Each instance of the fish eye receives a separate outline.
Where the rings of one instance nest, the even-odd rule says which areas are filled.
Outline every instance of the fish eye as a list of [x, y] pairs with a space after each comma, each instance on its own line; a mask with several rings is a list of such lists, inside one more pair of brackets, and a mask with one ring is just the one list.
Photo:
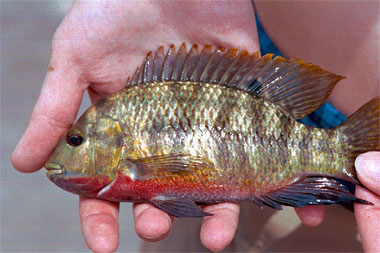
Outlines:
[[82, 141], [83, 143], [83, 138], [80, 134], [76, 133], [71, 133], [69, 132], [66, 138], [67, 143], [70, 145], [75, 147], [81, 145]]

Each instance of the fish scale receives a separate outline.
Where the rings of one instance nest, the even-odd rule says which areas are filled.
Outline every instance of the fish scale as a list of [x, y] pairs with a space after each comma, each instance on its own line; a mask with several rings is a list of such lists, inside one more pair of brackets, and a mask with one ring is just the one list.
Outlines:
[[366, 200], [358, 199], [349, 190], [346, 184], [360, 184], [355, 174], [354, 161], [359, 154], [371, 150], [380, 150], [380, 98], [374, 98], [355, 113], [343, 124], [335, 129], [327, 130], [305, 126], [296, 120], [312, 112], [325, 102], [335, 85], [342, 77], [297, 59], [288, 60], [268, 54], [262, 57], [257, 53], [250, 55], [245, 50], [237, 54], [238, 50], [218, 48], [212, 53], [210, 46], [205, 46], [200, 53], [195, 44], [188, 54], [183, 44], [177, 52], [172, 45], [165, 56], [162, 46], [155, 54], [149, 53], [141, 66], [123, 89], [96, 102], [82, 115], [60, 142], [47, 162], [48, 176], [55, 184], [68, 191], [89, 197], [118, 201], [149, 202], [165, 212], [178, 217], [200, 217], [212, 214], [203, 212], [195, 203], [211, 204], [226, 201], [253, 201], [261, 207], [265, 205], [278, 209], [283, 205], [298, 206], [351, 202], [369, 204]]
[[[237, 91], [224, 88], [219, 96], [213, 96], [216, 89], [220, 92], [219, 86], [208, 84], [195, 84], [191, 82], [175, 84], [170, 82], [147, 84], [145, 88], [137, 90], [135, 95], [132, 89], [129, 94], [119, 94], [131, 97], [139, 97], [139, 106], [134, 111], [133, 117], [139, 119], [135, 121], [134, 132], [127, 132], [123, 134], [137, 139], [141, 132], [147, 132], [140, 140], [139, 148], [147, 146], [148, 150], [140, 151], [140, 157], [174, 153], [189, 154], [199, 156], [206, 156], [220, 172], [212, 175], [208, 182], [215, 182], [222, 183], [226, 174], [238, 174], [239, 178], [228, 181], [238, 186], [240, 178], [249, 179], [244, 184], [251, 187], [253, 196], [266, 193], [253, 191], [271, 184], [279, 178], [285, 178], [299, 172], [308, 172], [297, 167], [291, 167], [292, 161], [303, 160], [302, 167], [314, 171], [313, 164], [309, 164], [309, 160], [301, 159], [305, 149], [313, 148], [314, 143], [309, 141], [311, 147], [300, 147], [299, 142], [290, 143], [292, 149], [296, 155], [289, 160], [284, 156], [283, 147], [275, 137], [280, 135], [289, 129], [293, 129], [293, 125], [301, 125], [298, 127], [306, 127], [295, 121], [290, 121], [290, 116], [267, 102], [247, 95], [246, 100], [239, 98], [240, 106], [236, 107], [230, 106], [225, 107], [229, 98], [235, 99]], [[250, 136], [256, 127], [257, 142], [253, 142], [250, 147], [236, 136], [242, 135]], [[218, 130], [216, 126], [222, 122], [218, 118], [219, 112], [228, 117], [223, 129]], [[165, 114], [178, 125], [185, 121], [186, 127], [174, 127], [170, 124], [165, 124]], [[249, 124], [236, 124], [242, 118], [251, 119]], [[252, 173], [252, 168], [266, 168], [265, 172]], [[198, 101], [206, 97], [210, 103], [203, 105]], [[200, 116], [205, 122], [200, 121], [196, 125], [194, 119]], [[198, 111], [200, 115], [192, 113], [195, 109], [195, 105], [199, 105]], [[158, 122], [162, 125], [159, 129], [155, 128], [153, 122]], [[130, 122], [120, 120], [122, 128]], [[162, 96], [161, 90], [165, 90], [168, 96]], [[304, 139], [304, 131], [300, 130], [296, 132], [301, 134]], [[182, 136], [185, 142], [173, 136]], [[126, 99], [127, 103], [135, 103], [131, 100]], [[257, 118], [260, 124], [253, 124]], [[283, 123], [288, 119], [289, 126]], [[195, 103], [189, 103], [194, 97]], [[218, 139], [223, 133], [224, 139]], [[320, 173], [326, 173], [321, 167]], [[132, 153], [127, 148], [125, 153]], [[248, 153], [243, 150], [248, 147]], [[286, 169], [279, 171], [278, 167]], [[146, 99], [149, 95], [153, 99]], [[152, 117], [145, 117], [148, 113]], [[247, 160], [247, 164], [240, 162]], [[266, 108], [265, 112], [260, 108]], [[313, 131], [325, 131], [319, 129]], [[224, 142], [228, 145], [220, 145]], [[171, 94], [172, 89], [176, 92]], [[165, 152], [162, 147], [166, 147]], [[267, 127], [259, 126], [262, 124]], [[256, 176], [260, 173], [261, 177]], [[161, 95], [152, 95], [156, 93]], [[276, 153], [281, 155], [272, 155]], [[271, 106], [271, 110], [267, 109]]]

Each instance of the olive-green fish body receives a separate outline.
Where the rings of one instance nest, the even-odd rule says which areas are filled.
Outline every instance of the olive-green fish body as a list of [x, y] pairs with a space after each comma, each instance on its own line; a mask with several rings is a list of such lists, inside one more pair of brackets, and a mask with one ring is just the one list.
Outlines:
[[[188, 55], [182, 46], [177, 54], [172, 46], [165, 58], [159, 49], [154, 59], [149, 55], [126, 88], [95, 103], [81, 118], [60, 144], [70, 148], [77, 146], [69, 144], [78, 136], [83, 139], [79, 145], [91, 147], [81, 151], [94, 161], [87, 164], [92, 168], [73, 168], [71, 174], [60, 159], [65, 151], [54, 152], [46, 168], [58, 163], [61, 170], [50, 178], [62, 188], [80, 194], [116, 201], [146, 201], [175, 216], [186, 217], [197, 217], [206, 215], [194, 203], [215, 203], [225, 201], [251, 201], [277, 208], [282, 204], [296, 206], [350, 202], [369, 203], [354, 197], [340, 180], [357, 183], [353, 163], [356, 156], [365, 150], [379, 150], [379, 134], [375, 128], [379, 123], [379, 98], [375, 99], [361, 109], [342, 126], [332, 130], [319, 129], [306, 126], [295, 120], [313, 111], [323, 103], [340, 77], [297, 60], [287, 61], [281, 58], [249, 56], [244, 52], [235, 57], [236, 50], [230, 50], [224, 54], [221, 48], [211, 54], [206, 46], [200, 55], [194, 46]], [[79, 177], [94, 191], [71, 190], [70, 184], [77, 183]], [[364, 129], [352, 130], [352, 125], [358, 124], [357, 117], [364, 121]], [[373, 136], [365, 143], [357, 139], [356, 134], [365, 139], [364, 133]], [[87, 132], [83, 133], [83, 125], [87, 125]]]

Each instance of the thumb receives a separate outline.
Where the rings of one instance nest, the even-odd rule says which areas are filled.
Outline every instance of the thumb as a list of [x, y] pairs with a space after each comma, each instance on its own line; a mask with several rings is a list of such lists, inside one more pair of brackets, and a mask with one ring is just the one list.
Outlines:
[[355, 193], [356, 197], [370, 201], [374, 205], [355, 204], [355, 215], [364, 252], [380, 252], [380, 211], [379, 213], [380, 202], [380, 152], [369, 152], [359, 156], [356, 160], [355, 165], [359, 179], [363, 185], [369, 189], [370, 191], [358, 186]]
[[360, 182], [370, 190], [380, 196], [380, 152], [369, 152], [364, 154], [363, 154], [358, 157], [355, 162], [356, 171]]
[[14, 167], [21, 172], [33, 172], [41, 168], [56, 145], [63, 134], [68, 130], [75, 118], [81, 102], [84, 91], [87, 86], [80, 79], [80, 75], [74, 71], [75, 67], [67, 60], [52, 57], [52, 66], [47, 74], [38, 100], [33, 110], [27, 129], [12, 154], [11, 160]]

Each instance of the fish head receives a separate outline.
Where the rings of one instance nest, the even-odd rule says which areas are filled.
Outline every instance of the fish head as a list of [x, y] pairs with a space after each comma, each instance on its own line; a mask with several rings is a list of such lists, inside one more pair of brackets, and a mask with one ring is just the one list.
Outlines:
[[95, 197], [98, 191], [111, 182], [116, 176], [117, 171], [120, 159], [123, 142], [121, 130], [119, 123], [105, 116], [95, 104], [88, 109], [61, 139], [49, 158], [45, 165], [47, 171], [46, 175], [51, 181], [61, 188], [70, 192], [77, 194], [91, 197]]

